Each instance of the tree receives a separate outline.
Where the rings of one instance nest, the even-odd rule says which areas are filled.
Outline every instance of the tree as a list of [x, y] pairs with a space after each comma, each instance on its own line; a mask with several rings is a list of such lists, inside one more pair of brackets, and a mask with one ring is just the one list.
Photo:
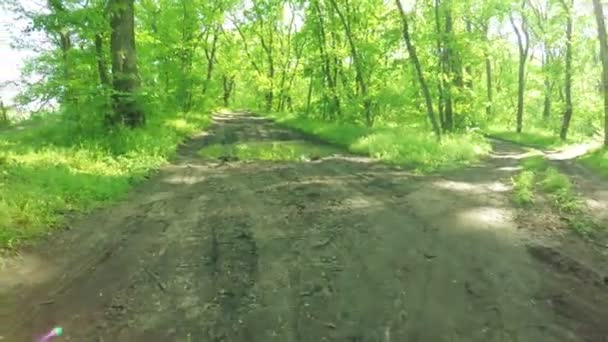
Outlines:
[[568, 4], [565, 0], [560, 0], [567, 14], [566, 25], [566, 46], [565, 69], [564, 89], [565, 93], [565, 112], [564, 110], [562, 125], [560, 133], [560, 137], [562, 140], [566, 140], [573, 112], [572, 95], [572, 64], [573, 56], [572, 45], [573, 23], [573, 16], [572, 12], [574, 9], [574, 0], [570, 0]]
[[600, 46], [600, 54], [602, 65], [602, 86], [604, 105], [604, 146], [608, 147], [608, 46], [606, 29], [603, 8], [600, 0], [593, 0], [594, 12], [597, 24], [598, 35]]
[[109, 122], [114, 124], [121, 123], [129, 127], [136, 127], [144, 124], [145, 120], [144, 114], [139, 107], [136, 100], [137, 91], [139, 86], [139, 80], [135, 42], [134, 7], [134, 0], [109, 0], [108, 7], [110, 15], [111, 35], [111, 47], [113, 86], [114, 93], [113, 96], [114, 115], [109, 118]]
[[433, 107], [433, 103], [431, 95], [425, 78], [422, 69], [415, 47], [413, 46], [409, 32], [409, 26], [406, 14], [401, 4], [400, 0], [396, 0], [397, 7], [399, 11], [403, 27], [402, 30], [403, 37], [412, 63], [415, 69], [425, 100], [428, 118], [431, 123], [434, 132], [438, 139], [441, 139], [441, 131], [436, 119], [435, 113]]
[[516, 129], [517, 133], [521, 133], [523, 124], [524, 103], [525, 87], [525, 71], [527, 59], [528, 59], [530, 43], [530, 38], [527, 21], [525, 13], [526, 3], [527, 0], [523, 0], [519, 11], [520, 19], [520, 28], [516, 23], [512, 13], [510, 16], [510, 20], [517, 37], [519, 56], [518, 79], [518, 92], [517, 111], [516, 120], [517, 124]]

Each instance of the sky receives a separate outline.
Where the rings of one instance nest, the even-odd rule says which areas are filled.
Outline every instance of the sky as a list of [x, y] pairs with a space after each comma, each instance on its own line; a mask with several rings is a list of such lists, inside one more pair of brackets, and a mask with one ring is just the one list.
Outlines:
[[[11, 34], [17, 22], [13, 15], [1, 7], [0, 8], [0, 85], [8, 81], [14, 81], [20, 78], [20, 70], [25, 58], [31, 54], [31, 52], [18, 50], [11, 48]], [[11, 103], [13, 97], [17, 94], [17, 89], [13, 88], [0, 89], [0, 98], [6, 103]]]
[[[11, 35], [15, 30], [16, 27], [22, 26], [23, 22], [18, 21], [12, 14], [0, 6], [0, 85], [8, 81], [14, 81], [20, 79], [20, 69], [23, 64], [25, 59], [34, 53], [29, 51], [18, 50], [11, 48]], [[13, 87], [0, 88], [0, 98], [6, 103], [12, 103], [12, 98], [17, 94], [18, 90]], [[575, 1], [577, 11], [584, 13], [591, 13], [590, 2], [584, 1]], [[414, 1], [410, 0], [401, 0], [405, 8], [410, 8]], [[37, 0], [22, 0], [21, 5], [34, 5]], [[246, 0], [245, 4], [250, 3], [250, 0]], [[595, 34], [593, 31], [588, 34]]]

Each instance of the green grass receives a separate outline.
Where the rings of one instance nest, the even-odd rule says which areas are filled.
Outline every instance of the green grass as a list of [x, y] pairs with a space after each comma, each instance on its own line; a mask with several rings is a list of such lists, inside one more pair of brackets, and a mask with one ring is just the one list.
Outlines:
[[514, 192], [513, 197], [515, 202], [520, 205], [529, 205], [535, 202], [536, 175], [534, 171], [525, 170], [513, 178], [512, 183], [513, 181]]
[[604, 177], [608, 178], [608, 149], [607, 148], [596, 150], [580, 158], [580, 161], [595, 172]]
[[572, 183], [566, 175], [560, 172], [555, 168], [550, 166], [549, 162], [541, 156], [534, 156], [524, 159], [521, 163], [523, 170], [516, 176], [512, 179], [514, 191], [513, 192], [513, 200], [520, 205], [531, 205], [535, 203], [535, 199], [539, 191], [547, 195], [553, 208], [563, 217], [567, 220], [570, 228], [579, 234], [587, 236], [591, 234], [595, 229], [595, 225], [589, 220], [584, 217], [582, 201], [575, 191]]
[[0, 132], [0, 248], [13, 248], [31, 239], [43, 236], [61, 225], [66, 213], [86, 211], [121, 197], [136, 183], [144, 178], [150, 171], [159, 167], [173, 154], [180, 141], [204, 127], [210, 122], [208, 115], [198, 114], [177, 114], [169, 116], [150, 118], [145, 128], [132, 130], [120, 129], [110, 133], [100, 127], [90, 129], [86, 131], [76, 129], [74, 124], [57, 116], [49, 116], [22, 123]]
[[457, 167], [477, 161], [491, 150], [491, 146], [484, 137], [476, 133], [456, 134], [444, 136], [441, 142], [437, 141], [431, 132], [423, 128], [382, 126], [370, 128], [364, 126], [344, 123], [330, 123], [306, 118], [294, 115], [278, 114], [269, 115], [285, 126], [313, 135], [331, 143], [344, 147], [354, 153], [370, 156], [386, 162], [409, 165], [415, 167], [418, 171], [426, 172]]
[[239, 160], [269, 160], [292, 161], [301, 161], [321, 158], [339, 153], [338, 149], [327, 146], [324, 146], [304, 141], [272, 141], [268, 142], [259, 142], [231, 144], [226, 145], [216, 144], [208, 146], [200, 150], [199, 154], [205, 158], [235, 158]]
[[520, 144], [542, 149], [559, 148], [571, 143], [571, 141], [562, 141], [557, 134], [551, 132], [540, 130], [536, 130], [528, 132], [517, 133], [512, 131], [496, 129], [491, 129], [486, 132], [487, 134], [493, 137], [514, 142]]

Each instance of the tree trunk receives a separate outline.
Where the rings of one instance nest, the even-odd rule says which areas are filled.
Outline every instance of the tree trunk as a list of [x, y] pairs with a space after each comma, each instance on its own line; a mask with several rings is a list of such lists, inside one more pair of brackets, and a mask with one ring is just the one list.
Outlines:
[[409, 27], [406, 14], [401, 4], [400, 0], [396, 0], [396, 4], [400, 13], [403, 27], [402, 31], [405, 43], [413, 65], [416, 71], [419, 82], [423, 92], [426, 104], [428, 118], [431, 123], [434, 132], [439, 140], [441, 138], [441, 131], [437, 122], [433, 108], [433, 104], [430, 92], [424, 76], [416, 50], [411, 41], [411, 38], [409, 32]]
[[9, 119], [8, 118], [8, 111], [4, 104], [2, 100], [0, 100], [0, 123], [8, 123]]
[[510, 18], [511, 23], [516, 34], [518, 43], [519, 53], [518, 82], [518, 93], [517, 114], [516, 119], [517, 123], [516, 132], [521, 134], [523, 126], [524, 99], [525, 91], [525, 68], [528, 56], [529, 48], [529, 34], [527, 29], [527, 25], [524, 12], [526, 0], [522, 2], [520, 14], [521, 16], [521, 32], [518, 28], [512, 15]]
[[368, 126], [372, 126], [373, 120], [371, 109], [371, 100], [368, 95], [367, 83], [366, 82], [363, 73], [363, 67], [361, 63], [360, 58], [353, 36], [350, 26], [344, 15], [340, 10], [335, 0], [330, 0], [330, 2], [333, 6], [343, 26], [346, 35], [355, 69], [355, 78], [358, 85], [359, 93], [363, 99], [365, 120]]
[[493, 117], [493, 93], [492, 70], [492, 62], [490, 56], [488, 52], [486, 52], [485, 61], [486, 86], [487, 101], [486, 108], [486, 113], [488, 117]]
[[543, 115], [543, 119], [548, 122], [551, 115], [552, 105], [552, 90], [553, 88], [552, 83], [548, 78], [544, 80], [545, 95], [544, 93]]
[[306, 108], [306, 113], [310, 113], [311, 102], [312, 98], [313, 88], [313, 82], [314, 78], [313, 77], [313, 73], [311, 73], [309, 83], [307, 95]]
[[446, 122], [445, 124], [444, 107], [445, 100], [444, 89], [444, 70], [445, 70], [443, 54], [443, 30], [440, 23], [440, 12], [441, 0], [435, 0], [435, 21], [437, 37], [437, 45], [438, 67], [439, 75], [437, 84], [438, 98], [438, 108], [439, 120], [442, 128], [445, 128]]
[[228, 107], [230, 102], [230, 98], [233, 91], [234, 85], [234, 81], [235, 77], [231, 76], [230, 78], [225, 75], [223, 75], [223, 99], [224, 107]]
[[110, 82], [108, 74], [104, 55], [103, 46], [103, 34], [99, 33], [95, 35], [95, 47], [97, 63], [99, 79], [102, 86], [110, 86]]
[[145, 118], [144, 114], [138, 107], [135, 96], [139, 86], [139, 79], [137, 67], [134, 28], [134, 0], [110, 0], [109, 4], [110, 14], [110, 23], [112, 31], [111, 38], [112, 71], [114, 92], [113, 97], [114, 115], [109, 121], [114, 124], [121, 123], [129, 127], [135, 127], [145, 124]]
[[216, 59], [217, 44], [219, 37], [219, 27], [215, 26], [214, 29], [211, 48], [208, 50], [205, 46], [205, 54], [207, 61], [206, 78], [204, 82], [202, 92], [204, 96], [207, 92], [209, 84], [212, 78], [214, 68]]
[[565, 82], [564, 86], [565, 92], [565, 109], [560, 135], [561, 140], [566, 140], [571, 119], [573, 114], [572, 95], [572, 53], [573, 55], [572, 46], [572, 41], [573, 21], [572, 14], [574, 0], [571, 0], [570, 4], [566, 5], [565, 1], [563, 2], [564, 6], [567, 11], [567, 19], [566, 40], [567, 38], [565, 69]]
[[605, 24], [603, 8], [600, 0], [593, 0], [594, 12], [596, 19], [598, 32], [598, 36], [600, 44], [600, 52], [602, 64], [602, 84], [604, 100], [604, 146], [608, 148], [608, 47]]

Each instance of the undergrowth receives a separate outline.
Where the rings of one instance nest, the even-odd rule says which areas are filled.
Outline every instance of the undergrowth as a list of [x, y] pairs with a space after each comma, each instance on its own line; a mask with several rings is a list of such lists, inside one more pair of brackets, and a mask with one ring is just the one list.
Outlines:
[[324, 146], [304, 141], [272, 141], [268, 142], [251, 142], [232, 144], [214, 144], [205, 147], [199, 151], [199, 155], [205, 158], [222, 159], [255, 160], [295, 161], [313, 160], [329, 156], [340, 152], [336, 149], [328, 146]]
[[444, 135], [442, 141], [438, 142], [432, 133], [427, 130], [413, 127], [403, 127], [375, 126], [371, 128], [365, 126], [345, 123], [331, 123], [302, 117], [297, 115], [277, 114], [269, 114], [279, 123], [286, 126], [320, 138], [328, 142], [344, 147], [353, 153], [371, 156], [380, 160], [392, 163], [409, 165], [415, 167], [418, 171], [427, 172], [465, 165], [477, 161], [491, 150], [491, 146], [482, 135], [473, 132], [458, 134]]
[[60, 225], [66, 213], [86, 211], [96, 207], [105, 202], [116, 200], [128, 191], [133, 184], [143, 179], [151, 170], [160, 167], [176, 149], [177, 145], [186, 137], [198, 131], [210, 122], [208, 115], [191, 113], [187, 115], [179, 113], [174, 115], [150, 117], [146, 126], [135, 130], [121, 129], [109, 132], [101, 127], [80, 130], [71, 122], [61, 116], [53, 115], [30, 120], [0, 132], [0, 248], [13, 248], [30, 239], [42, 236]]
[[602, 176], [608, 178], [608, 149], [604, 148], [603, 149], [599, 149], [592, 152], [580, 158], [583, 164]]
[[512, 179], [514, 191], [513, 194], [513, 200], [520, 205], [527, 206], [534, 205], [539, 191], [548, 196], [551, 205], [568, 223], [570, 228], [582, 235], [586, 236], [592, 234], [595, 228], [594, 224], [584, 217], [582, 202], [580, 198], [576, 193], [572, 183], [568, 177], [550, 165], [548, 161], [542, 156], [533, 156], [524, 159], [521, 164], [523, 170]]
[[537, 129], [529, 131], [518, 133], [511, 130], [495, 129], [488, 129], [487, 134], [492, 137], [514, 142], [519, 144], [542, 149], [557, 148], [565, 146], [574, 141], [568, 140], [564, 141], [559, 138], [559, 136], [552, 132]]

